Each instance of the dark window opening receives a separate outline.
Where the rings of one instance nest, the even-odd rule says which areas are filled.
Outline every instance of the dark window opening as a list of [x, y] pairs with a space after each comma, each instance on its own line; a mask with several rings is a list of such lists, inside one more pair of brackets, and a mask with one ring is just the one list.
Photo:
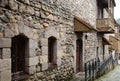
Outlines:
[[105, 59], [105, 45], [103, 45], [103, 62]]
[[50, 37], [48, 40], [48, 60], [49, 68], [55, 68], [57, 65], [57, 50], [56, 52], [57, 48], [56, 50], [57, 46], [56, 48], [57, 45], [56, 44], [57, 42], [55, 37]]
[[2, 53], [2, 48], [0, 48], [0, 59], [2, 59], [2, 55], [3, 51]]
[[83, 58], [82, 52], [82, 48], [83, 48], [82, 44], [82, 40], [81, 39], [77, 39], [76, 42], [76, 72], [79, 73], [77, 72], [82, 72], [83, 70], [83, 61], [82, 56]]
[[99, 51], [99, 47], [97, 47], [96, 56], [98, 59]]
[[26, 61], [25, 62], [26, 57], [26, 53], [29, 53], [27, 52], [28, 50], [28, 38], [24, 36], [20, 35], [13, 37], [12, 40], [11, 54], [12, 60], [12, 80], [15, 81], [13, 80], [17, 80], [21, 79], [19, 80], [26, 78], [27, 73], [25, 69], [26, 69], [26, 65], [25, 67]]
[[2, 2], [2, 0], [0, 0], [0, 5]]
[[97, 8], [98, 6], [97, 18], [103, 18], [104, 14], [104, 8], [102, 4], [101, 0], [97, 0]]
[[11, 10], [10, 6], [8, 5], [6, 5], [5, 8], [9, 10]]
[[120, 53], [119, 55], [119, 61], [120, 59]]
[[18, 0], [16, 1], [22, 2], [22, 0]]

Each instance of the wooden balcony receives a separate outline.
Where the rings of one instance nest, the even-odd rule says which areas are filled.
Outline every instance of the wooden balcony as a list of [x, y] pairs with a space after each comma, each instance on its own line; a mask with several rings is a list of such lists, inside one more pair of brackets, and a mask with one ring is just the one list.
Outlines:
[[115, 28], [114, 24], [114, 20], [110, 18], [103, 18], [101, 19], [97, 19], [96, 22], [96, 26], [98, 30], [99, 33], [114, 33], [115, 32], [114, 29]]

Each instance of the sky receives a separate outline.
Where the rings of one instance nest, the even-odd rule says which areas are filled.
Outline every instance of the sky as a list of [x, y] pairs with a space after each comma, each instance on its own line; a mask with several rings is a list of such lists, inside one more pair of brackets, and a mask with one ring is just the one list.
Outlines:
[[116, 7], [114, 8], [115, 10], [114, 11], [114, 15], [115, 19], [120, 18], [120, 0], [115, 0], [116, 4]]

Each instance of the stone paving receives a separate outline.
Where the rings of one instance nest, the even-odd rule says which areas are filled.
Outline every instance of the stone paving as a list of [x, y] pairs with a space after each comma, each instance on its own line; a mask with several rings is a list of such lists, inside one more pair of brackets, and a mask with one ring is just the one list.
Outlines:
[[79, 74], [78, 72], [75, 76], [71, 81], [85, 81], [84, 77], [84, 73], [80, 72]]
[[99, 78], [100, 79], [94, 80], [97, 81], [120, 81], [120, 65], [119, 65], [114, 68], [116, 69], [114, 69], [108, 73]]
[[[99, 78], [100, 79], [94, 80], [97, 81], [120, 81], [120, 65], [119, 65], [117, 66], [113, 69], [113, 70]], [[75, 78], [70, 81], [84, 81], [84, 79], [80, 77], [75, 77]]]

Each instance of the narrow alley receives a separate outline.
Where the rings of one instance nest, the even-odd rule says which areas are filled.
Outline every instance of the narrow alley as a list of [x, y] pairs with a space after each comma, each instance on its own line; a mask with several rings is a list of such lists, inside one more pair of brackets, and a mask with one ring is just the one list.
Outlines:
[[[117, 18], [114, 18], [114, 9], [120, 2], [116, 2], [116, 0], [0, 0], [0, 81], [71, 81], [95, 81], [96, 77], [102, 75], [106, 72], [110, 71], [111, 73], [102, 77], [98, 81], [120, 81], [120, 70], [119, 72], [120, 64], [118, 67], [117, 63], [120, 58], [120, 23], [117, 22]], [[117, 67], [113, 71], [111, 70], [113, 67]], [[120, 15], [120, 13], [117, 14]]]
[[100, 79], [94, 80], [97, 81], [120, 81], [120, 65], [119, 65], [117, 66], [113, 69], [113, 70], [99, 78]]

